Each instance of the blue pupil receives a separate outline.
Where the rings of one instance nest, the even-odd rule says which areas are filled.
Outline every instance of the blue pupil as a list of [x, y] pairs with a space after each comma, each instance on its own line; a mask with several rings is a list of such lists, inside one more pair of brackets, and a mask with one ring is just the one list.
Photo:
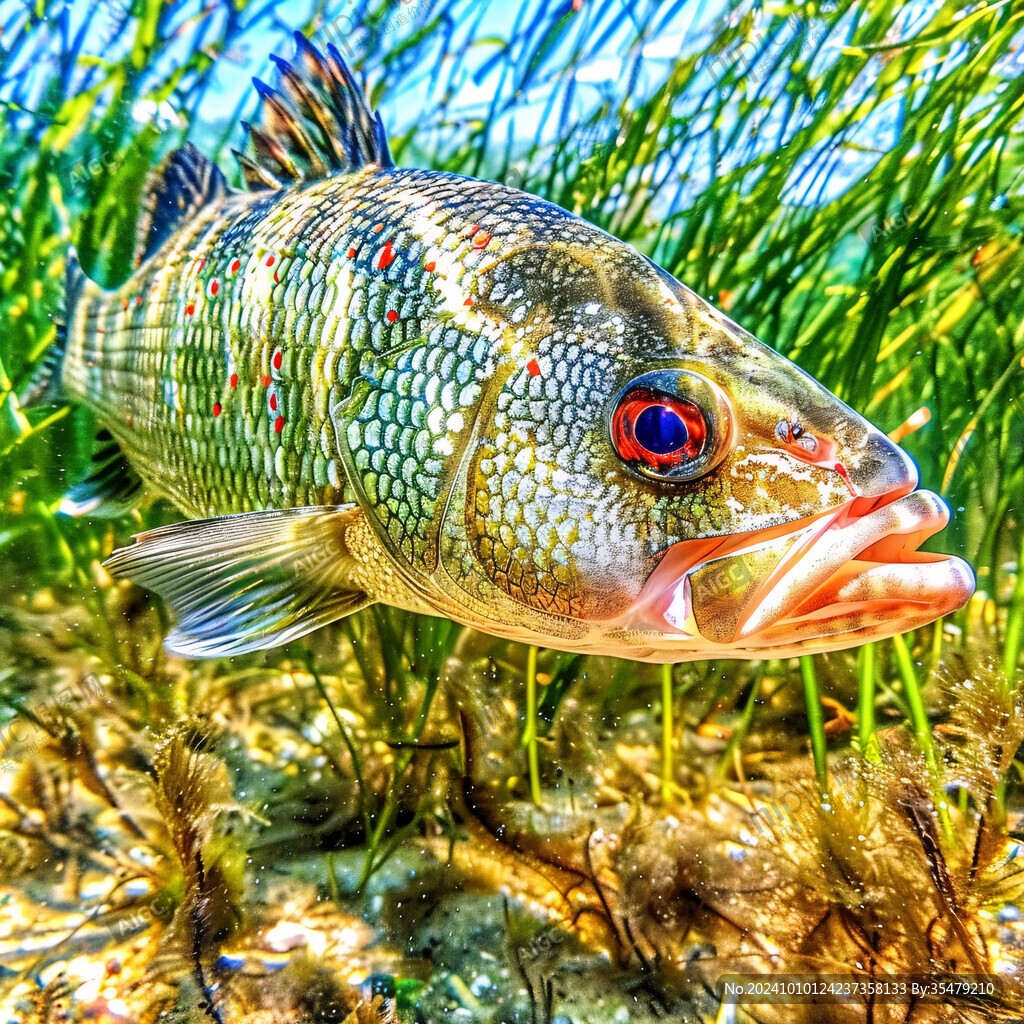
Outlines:
[[634, 425], [634, 436], [643, 447], [655, 454], [664, 455], [677, 451], [687, 443], [688, 432], [685, 424], [679, 415], [672, 410], [659, 405], [651, 405], [643, 410], [636, 418]]

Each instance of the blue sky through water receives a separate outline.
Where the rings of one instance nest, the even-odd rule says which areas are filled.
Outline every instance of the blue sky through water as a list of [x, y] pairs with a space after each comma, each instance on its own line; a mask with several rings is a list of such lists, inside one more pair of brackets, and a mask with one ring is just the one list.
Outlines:
[[[694, 146], [681, 187], [668, 189], [659, 203], [662, 216], [685, 209], [713, 177], [750, 158], [780, 149], [813, 114], [815, 100], [802, 95], [791, 110], [784, 92], [787, 44], [803, 26], [815, 48], [815, 66], [830, 62], [847, 42], [848, 18], [830, 28], [823, 16], [801, 26], [793, 13], [777, 35], [766, 34], [771, 15], [794, 8], [768, 6], [752, 19], [743, 42], [721, 55], [707, 51], [730, 7], [727, 0], [563, 0], [558, 4], [496, 0], [348, 0], [322, 5], [313, 0], [285, 0], [276, 4], [256, 3], [239, 15], [244, 26], [213, 66], [210, 84], [195, 107], [186, 111], [175, 95], [163, 103], [139, 99], [131, 112], [139, 122], [154, 121], [176, 139], [184, 131], [205, 150], [224, 140], [237, 147], [243, 135], [235, 122], [252, 117], [257, 103], [251, 75], [274, 82], [270, 53], [292, 56], [291, 30], [306, 29], [320, 45], [332, 40], [356, 66], [366, 52], [391, 52], [423, 26], [441, 18], [435, 55], [412, 67], [399, 56], [385, 67], [373, 57], [360, 72], [371, 85], [384, 79], [379, 108], [392, 137], [418, 125], [416, 157], [428, 159], [432, 147], [443, 149], [467, 125], [490, 118], [492, 139], [513, 140], [512, 152], [536, 139], [551, 144], [607, 99], [613, 111], [625, 96], [638, 103], [666, 78], [678, 56], [701, 55], [695, 80], [677, 100], [674, 112], [695, 118], [689, 137], [700, 138], [703, 99], [731, 66], [743, 68], [743, 83], [737, 97], [759, 104], [754, 137], [741, 138], [733, 151], [711, 155]], [[864, 138], [826, 140], [782, 186], [787, 201], [806, 204], [830, 200], [871, 167], [895, 130], [900, 106], [894, 101], [879, 108], [859, 129]], [[23, 75], [35, 79], [38, 94], [51, 74], [60, 71], [60, 40], [84, 32], [82, 51], [92, 63], [121, 58], [131, 35], [115, 30], [128, 0], [72, 0], [64, 8], [55, 5], [50, 23], [54, 46], [50, 66], [19, 67], [16, 58], [0, 71], [0, 101]], [[239, 17], [227, 3], [188, 0], [174, 6], [166, 31], [174, 37], [168, 60], [217, 38], [225, 18]], [[526, 27], [561, 14], [574, 20], [519, 94], [513, 89], [531, 55], [520, 42]], [[1, 42], [7, 43], [26, 14], [25, 0], [0, 0]], [[901, 7], [899, 33], [909, 33], [932, 6], [923, 0]], [[863, 75], [863, 91], [843, 101], [855, 105], [870, 86], [871, 74]], [[98, 77], [98, 66], [81, 70], [85, 86]], [[380, 34], [380, 47], [366, 46], [371, 30]], [[823, 0], [819, 12], [826, 16], [834, 6]]]

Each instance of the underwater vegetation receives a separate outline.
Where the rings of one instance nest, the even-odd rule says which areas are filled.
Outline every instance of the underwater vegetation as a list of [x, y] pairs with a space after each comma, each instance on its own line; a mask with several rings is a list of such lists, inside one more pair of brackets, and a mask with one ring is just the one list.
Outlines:
[[[46, 4], [0, 3], [0, 557], [0, 1012], [13, 1021], [625, 1021], [1010, 1021], [1024, 1016], [1021, 827], [1024, 458], [1021, 213], [1024, 13], [1012, 3], [804, 4], [395, 2]], [[229, 174], [258, 97], [241, 81], [271, 75], [270, 52], [289, 54], [292, 30], [338, 47], [382, 113], [395, 163], [494, 179], [546, 198], [631, 244], [810, 373], [903, 446], [954, 513], [939, 546], [972, 562], [979, 590], [965, 608], [927, 627], [853, 650], [809, 657], [654, 666], [517, 645], [448, 622], [376, 605], [278, 649], [195, 663], [167, 652], [164, 606], [102, 565], [133, 534], [180, 518], [161, 503], [108, 520], [60, 516], [61, 496], [91, 469], [96, 429], [81, 407], [25, 408], [19, 400], [57, 335], [69, 243], [92, 278], [114, 287], [131, 272], [147, 173], [188, 139]], [[723, 1002], [723, 976], [822, 978], [852, 972], [861, 983], [967, 976], [979, 982], [928, 997], [861, 988], [848, 1002]]]

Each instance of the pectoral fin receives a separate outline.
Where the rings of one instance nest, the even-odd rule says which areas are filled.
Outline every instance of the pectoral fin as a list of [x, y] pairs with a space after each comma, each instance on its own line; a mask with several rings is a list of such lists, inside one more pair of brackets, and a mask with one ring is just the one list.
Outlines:
[[368, 605], [372, 600], [354, 581], [359, 560], [345, 536], [363, 522], [359, 506], [347, 505], [261, 511], [179, 523], [136, 535], [134, 544], [116, 551], [105, 564], [114, 577], [125, 577], [161, 595], [171, 606], [179, 622], [164, 643], [169, 651], [191, 657], [227, 656], [281, 645]]

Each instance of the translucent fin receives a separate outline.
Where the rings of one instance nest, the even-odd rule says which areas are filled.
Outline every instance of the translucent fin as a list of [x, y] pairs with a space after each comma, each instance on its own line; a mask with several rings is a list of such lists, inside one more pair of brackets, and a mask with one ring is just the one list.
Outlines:
[[277, 92], [258, 79], [252, 79], [262, 102], [259, 126], [244, 124], [253, 155], [236, 154], [250, 189], [281, 188], [295, 182], [321, 179], [335, 173], [372, 165], [387, 168], [393, 164], [381, 118], [372, 114], [362, 92], [337, 49], [329, 44], [325, 55], [297, 31], [295, 63], [272, 57], [281, 75]]
[[190, 143], [172, 153], [152, 180], [143, 204], [144, 210], [137, 237], [136, 262], [141, 262], [155, 253], [166, 240], [205, 206], [228, 195], [229, 191], [226, 180], [220, 170]]
[[363, 516], [357, 505], [260, 511], [180, 523], [136, 535], [134, 544], [116, 551], [105, 564], [114, 577], [127, 577], [162, 596], [171, 605], [179, 624], [164, 642], [168, 650], [190, 657], [213, 657], [234, 655], [285, 644], [370, 603], [370, 598], [350, 582], [357, 561], [346, 542], [346, 534]]
[[64, 497], [58, 510], [62, 514], [75, 517], [86, 515], [113, 518], [124, 514], [139, 504], [144, 495], [144, 486], [141, 479], [130, 465], [119, 446], [107, 431], [101, 431], [97, 436], [100, 447], [92, 457], [95, 468], [86, 479], [71, 489]]
[[34, 405], [59, 404], [63, 401], [61, 382], [61, 372], [67, 345], [67, 325], [71, 320], [75, 305], [86, 281], [86, 277], [79, 264], [75, 248], [69, 245], [65, 266], [65, 315], [63, 321], [58, 322], [56, 339], [43, 356], [43, 360], [36, 369], [26, 389], [19, 397], [21, 407], [29, 407]]

